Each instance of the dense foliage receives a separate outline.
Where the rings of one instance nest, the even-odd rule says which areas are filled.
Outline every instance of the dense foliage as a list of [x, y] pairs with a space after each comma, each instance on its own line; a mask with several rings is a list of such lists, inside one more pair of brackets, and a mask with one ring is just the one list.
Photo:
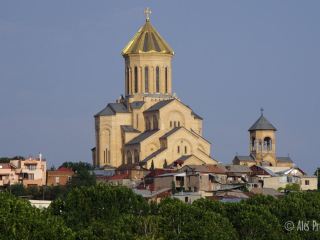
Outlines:
[[[134, 194], [131, 190], [124, 187], [115, 187], [103, 185], [73, 187], [66, 196], [56, 199], [47, 210], [39, 210], [32, 207], [27, 201], [15, 197], [7, 193], [0, 193], [0, 239], [51, 239], [96, 240], [100, 239], [131, 240], [144, 240], [159, 239], [165, 240], [222, 239], [246, 240], [261, 239], [288, 239], [292, 240], [305, 239], [320, 239], [320, 231], [313, 230], [311, 223], [308, 231], [297, 228], [299, 221], [316, 221], [320, 224], [320, 192], [300, 192], [292, 193], [279, 199], [258, 195], [246, 201], [239, 203], [223, 203], [216, 201], [204, 199], [195, 201], [192, 205], [170, 198], [164, 200], [159, 204], [149, 203], [140, 196]], [[287, 221], [292, 221], [296, 227], [291, 231], [287, 231], [284, 226]]]

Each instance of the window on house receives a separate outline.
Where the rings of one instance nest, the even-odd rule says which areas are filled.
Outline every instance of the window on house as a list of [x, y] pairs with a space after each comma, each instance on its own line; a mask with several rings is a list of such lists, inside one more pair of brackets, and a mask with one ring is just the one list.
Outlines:
[[170, 128], [172, 128], [172, 121], [170, 121]]
[[34, 180], [34, 174], [28, 174], [28, 180]]
[[305, 185], [310, 185], [310, 181], [309, 180], [305, 180]]
[[178, 127], [180, 127], [180, 121], [178, 121]]
[[147, 65], [145, 68], [145, 92], [149, 92], [149, 69]]
[[185, 197], [185, 203], [188, 203], [188, 197]]
[[174, 121], [174, 127], [178, 126], [177, 125], [176, 121]]
[[187, 154], [187, 146], [185, 146], [185, 154]]
[[177, 153], [180, 153], [180, 146], [178, 146], [177, 149]]
[[59, 184], [60, 180], [60, 177], [56, 176], [58, 177], [55, 177], [55, 183]]
[[27, 165], [27, 169], [29, 170], [33, 170], [31, 171], [36, 170], [36, 164], [29, 164], [31, 165]]
[[136, 66], [134, 69], [134, 81], [135, 79], [134, 83], [135, 89], [135, 93], [139, 92], [138, 91], [138, 69]]
[[156, 68], [156, 91], [157, 93], [160, 92], [160, 70], [158, 66]]
[[73, 177], [69, 176], [68, 177], [68, 181], [71, 181], [71, 178]]

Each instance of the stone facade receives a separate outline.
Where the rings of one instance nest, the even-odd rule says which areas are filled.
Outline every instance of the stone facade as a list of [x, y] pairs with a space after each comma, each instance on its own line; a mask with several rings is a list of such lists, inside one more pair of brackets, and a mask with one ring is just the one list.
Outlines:
[[125, 95], [113, 103], [108, 104], [102, 111], [95, 115], [95, 125], [96, 145], [92, 150], [93, 162], [94, 166], [100, 168], [106, 165], [116, 167], [135, 164], [148, 169], [152, 167], [159, 168], [172, 164], [176, 161], [188, 161], [188, 164], [215, 164], [216, 162], [211, 156], [211, 143], [202, 137], [202, 118], [172, 93], [172, 67], [171, 63], [174, 52], [147, 19], [146, 22], [123, 50], [122, 54], [125, 61], [125, 75], [124, 79]]

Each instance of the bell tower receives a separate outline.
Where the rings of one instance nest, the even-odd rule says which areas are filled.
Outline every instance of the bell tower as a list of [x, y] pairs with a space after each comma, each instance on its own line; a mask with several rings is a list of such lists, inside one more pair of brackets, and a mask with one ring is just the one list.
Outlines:
[[278, 130], [263, 116], [263, 109], [261, 109], [261, 115], [257, 121], [249, 128], [250, 144], [250, 153], [255, 159], [258, 164], [262, 165], [277, 166], [276, 153], [276, 139], [275, 132]]
[[152, 25], [150, 21], [151, 10], [148, 8], [144, 10], [146, 21], [144, 25], [139, 30], [122, 51], [122, 55], [125, 61], [125, 92], [126, 98], [133, 98], [136, 100], [146, 95], [155, 94], [161, 98], [161, 95], [170, 96], [172, 93], [172, 73], [171, 62], [174, 52], [165, 40], [160, 35]]

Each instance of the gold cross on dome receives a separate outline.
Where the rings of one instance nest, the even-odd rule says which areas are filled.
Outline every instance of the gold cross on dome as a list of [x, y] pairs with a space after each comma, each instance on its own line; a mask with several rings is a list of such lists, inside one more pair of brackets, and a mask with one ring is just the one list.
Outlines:
[[149, 21], [150, 19], [150, 17], [151, 13], [152, 13], [150, 8], [148, 7], [144, 10], [145, 18], [146, 16], [146, 21]]

